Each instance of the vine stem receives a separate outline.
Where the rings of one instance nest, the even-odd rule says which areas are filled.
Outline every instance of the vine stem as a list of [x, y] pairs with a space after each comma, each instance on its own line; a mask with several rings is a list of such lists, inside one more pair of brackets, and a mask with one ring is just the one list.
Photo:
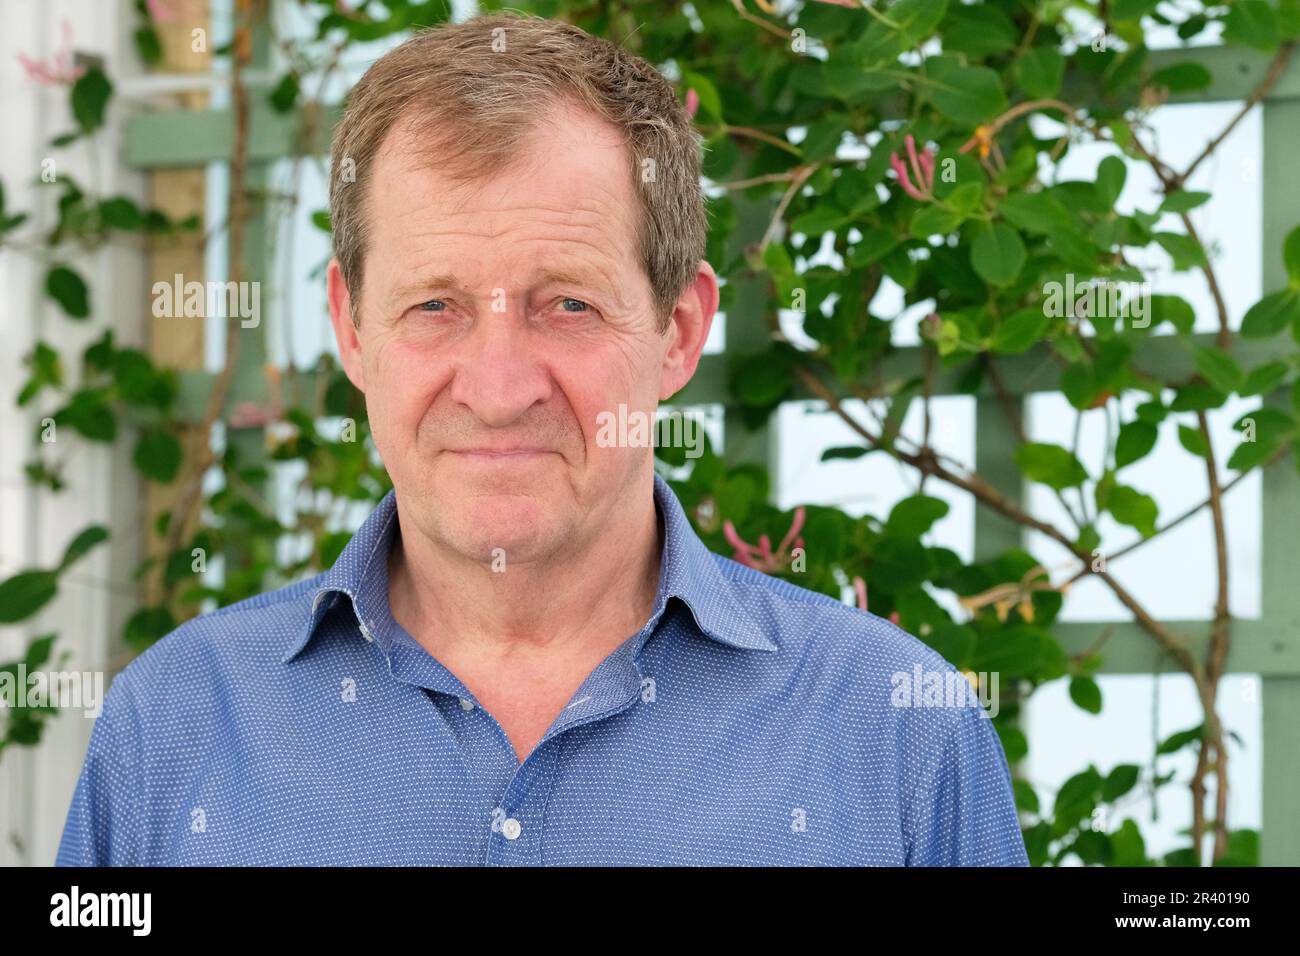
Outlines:
[[[229, 252], [228, 280], [237, 283], [243, 280], [248, 212], [246, 189], [248, 160], [249, 96], [242, 75], [252, 59], [252, 36], [255, 11], [262, 12], [261, 0], [236, 0], [237, 25], [232, 48], [232, 69], [231, 78], [234, 131], [228, 198]], [[203, 445], [189, 469], [180, 495], [169, 519], [164, 554], [172, 554], [177, 550], [195, 511], [202, 503], [202, 477], [216, 461], [211, 442], [212, 429], [224, 406], [232, 385], [239, 351], [239, 324], [236, 315], [228, 318], [223, 366], [215, 379], [198, 433], [203, 439]]]

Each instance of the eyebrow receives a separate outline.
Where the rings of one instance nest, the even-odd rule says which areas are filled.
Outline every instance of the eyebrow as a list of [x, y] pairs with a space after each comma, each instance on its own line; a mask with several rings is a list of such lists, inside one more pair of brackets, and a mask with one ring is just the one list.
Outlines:
[[[588, 286], [598, 292], [612, 296], [615, 292], [610, 285], [597, 277], [555, 269], [542, 269], [538, 274], [538, 284], [543, 285], [567, 285]], [[445, 290], [463, 293], [468, 292], [453, 274], [435, 274], [418, 281], [407, 284], [396, 290], [395, 296], [400, 299], [419, 293], [436, 290]]]

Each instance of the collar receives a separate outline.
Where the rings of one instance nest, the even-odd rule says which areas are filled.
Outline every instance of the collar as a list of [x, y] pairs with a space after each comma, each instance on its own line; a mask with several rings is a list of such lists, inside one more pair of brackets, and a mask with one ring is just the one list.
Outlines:
[[[723, 574], [717, 560], [696, 534], [673, 490], [657, 472], [654, 476], [654, 500], [665, 529], [659, 586], [650, 623], [657, 622], [674, 596], [688, 607], [700, 632], [714, 641], [739, 649], [774, 651], [779, 649], [741, 601], [736, 585]], [[397, 526], [396, 491], [390, 490], [360, 527], [331, 568], [321, 576], [313, 594], [311, 608], [305, 627], [295, 634], [281, 661], [286, 664], [307, 646], [324, 616], [342, 594], [350, 598], [362, 635], [373, 640], [362, 615], [388, 602], [386, 563]]]

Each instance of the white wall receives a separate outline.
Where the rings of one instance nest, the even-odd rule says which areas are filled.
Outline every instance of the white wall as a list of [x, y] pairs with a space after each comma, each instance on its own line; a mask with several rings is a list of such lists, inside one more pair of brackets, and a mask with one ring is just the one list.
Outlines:
[[[131, 572], [137, 561], [142, 496], [130, 464], [129, 435], [111, 447], [89, 443], [61, 428], [52, 451], [66, 462], [67, 489], [58, 495], [36, 490], [26, 481], [22, 466], [34, 457], [32, 438], [48, 402], [17, 409], [13, 399], [27, 376], [22, 359], [42, 339], [65, 354], [65, 375], [72, 383], [78, 380], [81, 350], [111, 325], [119, 345], [140, 343], [146, 314], [143, 257], [138, 248], [69, 253], [68, 260], [91, 285], [92, 318], [86, 322], [71, 321], [43, 295], [46, 251], [29, 254], [0, 247], [0, 484], [0, 580], [26, 568], [56, 565], [70, 539], [90, 523], [109, 526], [113, 538], [71, 569], [55, 602], [34, 620], [0, 628], [0, 661], [18, 659], [32, 636], [58, 632], [55, 653], [71, 654], [62, 670], [107, 670], [110, 645], [121, 649], [120, 630], [135, 597]], [[50, 138], [73, 128], [66, 87], [42, 87], [30, 80], [16, 58], [19, 53], [46, 61], [61, 43], [61, 21], [73, 24], [74, 49], [103, 57], [110, 80], [138, 70], [129, 36], [135, 15], [128, 0], [5, 0], [0, 43], [0, 169], [9, 208], [29, 210], [34, 215], [20, 230], [27, 237], [52, 225], [55, 186], [40, 186], [41, 161], [52, 156], [58, 170], [103, 194], [124, 194], [142, 201], [142, 179], [119, 168], [120, 107], [115, 102], [108, 127], [98, 134], [93, 157], [86, 143], [55, 151], [46, 146]], [[50, 721], [37, 748], [9, 748], [0, 759], [0, 865], [51, 864], [94, 721], [70, 709]]]

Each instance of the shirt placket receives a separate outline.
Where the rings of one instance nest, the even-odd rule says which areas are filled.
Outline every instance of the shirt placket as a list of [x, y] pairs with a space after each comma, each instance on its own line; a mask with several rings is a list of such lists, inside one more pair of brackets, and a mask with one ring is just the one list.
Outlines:
[[644, 642], [636, 638], [623, 645], [617, 653], [597, 667], [574, 694], [571, 702], [555, 720], [542, 739], [516, 771], [498, 807], [494, 808], [490, 824], [491, 832], [485, 864], [495, 866], [531, 866], [543, 864], [542, 853], [545, 831], [545, 811], [567, 743], [563, 735], [581, 726], [611, 717], [631, 707], [640, 697], [642, 676], [632, 651]]

